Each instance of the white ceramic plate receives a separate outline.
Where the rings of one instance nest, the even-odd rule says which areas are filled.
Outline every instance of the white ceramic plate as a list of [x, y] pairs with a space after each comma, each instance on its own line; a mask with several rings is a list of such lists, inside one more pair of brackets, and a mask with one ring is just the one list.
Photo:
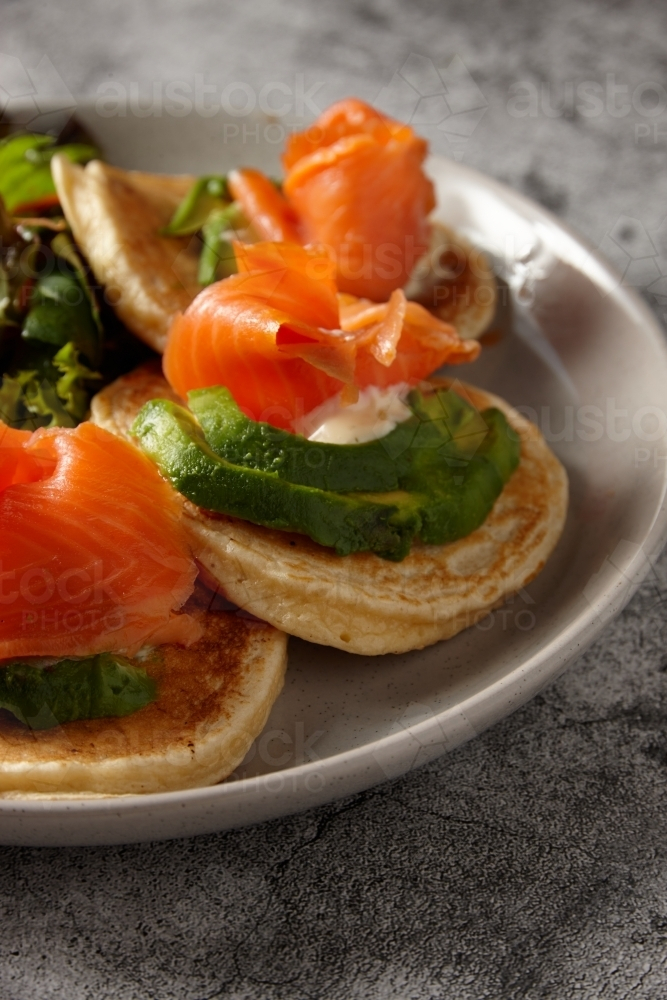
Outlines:
[[[638, 296], [622, 286], [616, 274], [543, 209], [492, 180], [458, 164], [434, 157], [428, 168], [438, 187], [438, 216], [494, 255], [503, 284], [502, 337], [465, 371], [465, 379], [497, 393], [538, 420], [569, 471], [572, 503], [562, 542], [537, 580], [511, 603], [453, 639], [407, 655], [365, 659], [292, 639], [286, 684], [264, 732], [232, 779], [218, 786], [181, 792], [113, 799], [0, 800], [0, 843], [40, 845], [117, 843], [191, 835], [253, 823], [320, 804], [406, 772], [469, 739], [527, 701], [590, 644], [637, 587], [666, 536], [667, 424], [667, 352], [660, 327]], [[83, 114], [111, 161], [123, 166], [164, 171], [219, 172], [241, 162], [277, 170], [277, 149], [270, 132], [235, 129], [224, 118], [100, 118], [91, 110]]]

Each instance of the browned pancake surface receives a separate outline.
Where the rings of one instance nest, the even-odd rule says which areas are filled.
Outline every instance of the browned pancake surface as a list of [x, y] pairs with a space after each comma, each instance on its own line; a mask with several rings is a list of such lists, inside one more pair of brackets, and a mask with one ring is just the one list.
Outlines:
[[[204, 635], [189, 648], [166, 644], [133, 661], [157, 681], [157, 700], [127, 717], [75, 721], [43, 731], [30, 731], [8, 713], [0, 711], [0, 792], [26, 789], [32, 791], [91, 791], [116, 793], [160, 790], [219, 780], [237, 765], [263, 726], [269, 710], [282, 684], [286, 653], [285, 636], [267, 624], [230, 610], [214, 610], [215, 595], [199, 584], [185, 609], [203, 623]], [[211, 736], [218, 746], [206, 746]]]

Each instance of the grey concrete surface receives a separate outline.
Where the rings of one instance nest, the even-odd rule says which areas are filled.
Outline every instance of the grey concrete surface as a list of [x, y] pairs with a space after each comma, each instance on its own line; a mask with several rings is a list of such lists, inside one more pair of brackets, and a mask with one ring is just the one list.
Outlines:
[[[4, 1000], [202, 1000], [219, 997], [295, 1000], [543, 998], [659, 998], [667, 996], [667, 649], [667, 561], [664, 557], [625, 612], [561, 679], [515, 715], [453, 754], [401, 779], [311, 813], [236, 832], [172, 843], [99, 849], [0, 849], [0, 997]], [[412, 53], [447, 67], [459, 56], [455, 93], [463, 110], [486, 109], [468, 135], [453, 141], [445, 128], [424, 127], [434, 146], [515, 186], [548, 206], [615, 259], [660, 315], [666, 307], [667, 237], [659, 227], [667, 212], [667, 8], [661, 2], [584, 0], [411, 2], [303, 3], [290, 0], [237, 4], [199, 0], [109, 4], [4, 0], [1, 51], [0, 88], [20, 87], [20, 67], [35, 68], [46, 54], [71, 94], [94, 96], [108, 80], [149, 93], [154, 81], [191, 80], [197, 71], [221, 88], [233, 81], [294, 83], [300, 73], [320, 105], [351, 92], [375, 100]]]

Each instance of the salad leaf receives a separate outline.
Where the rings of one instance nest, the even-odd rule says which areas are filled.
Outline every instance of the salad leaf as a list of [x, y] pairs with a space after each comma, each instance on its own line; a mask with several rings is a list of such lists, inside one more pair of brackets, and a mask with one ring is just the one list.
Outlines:
[[76, 163], [85, 163], [99, 155], [99, 151], [93, 146], [85, 143], [58, 144], [54, 136], [24, 133], [11, 135], [0, 142], [0, 194], [10, 212], [31, 204], [51, 200], [57, 204], [56, 192], [51, 173], [51, 158], [57, 153], [63, 153]]
[[28, 150], [46, 148], [53, 145], [53, 136], [27, 133], [17, 133], [0, 140], [0, 171], [3, 175], [13, 168], [21, 165]]
[[[49, 426], [73, 426], [86, 417], [92, 381], [102, 378], [98, 371], [102, 361], [104, 335], [99, 306], [89, 280], [89, 270], [77, 250], [64, 217], [40, 217], [40, 209], [58, 204], [50, 168], [52, 156], [61, 151], [75, 161], [84, 162], [98, 153], [79, 127], [67, 130], [70, 142], [57, 141], [53, 136], [13, 132], [0, 143], [0, 374], [0, 420], [13, 426], [28, 429]], [[34, 208], [34, 218], [16, 218], [17, 207]]]
[[101, 374], [91, 370], [80, 362], [77, 347], [73, 342], [69, 342], [53, 357], [53, 365], [62, 373], [55, 386], [56, 393], [63, 402], [65, 411], [79, 422], [87, 415], [89, 394], [85, 383], [90, 380], [97, 380], [102, 378]]
[[38, 379], [35, 372], [19, 372], [17, 378], [22, 388], [22, 401], [29, 415], [25, 422], [30, 426], [26, 429], [33, 429], [34, 425], [49, 427], [53, 426], [68, 427], [75, 427], [77, 422], [74, 416], [68, 413], [58, 395], [54, 384], [46, 379]]
[[247, 223], [238, 202], [231, 202], [226, 177], [221, 175], [209, 175], [198, 179], [178, 207], [168, 226], [161, 230], [161, 235], [174, 236], [186, 236], [202, 231], [202, 247], [197, 281], [204, 286], [237, 271], [233, 248], [224, 235], [230, 230]]
[[15, 378], [5, 375], [0, 386], [0, 421], [14, 428], [35, 430], [37, 425], [26, 426], [27, 412], [22, 402], [23, 388], [20, 378]]
[[21, 306], [20, 297], [22, 288], [26, 283], [30, 274], [34, 273], [34, 263], [35, 249], [31, 243], [23, 239], [17, 231], [1, 197], [0, 198], [0, 350], [3, 346], [2, 328], [20, 326]]
[[18, 327], [20, 323], [19, 313], [17, 309], [17, 292], [19, 291], [21, 283], [10, 277], [10, 270], [0, 266], [0, 348], [2, 345], [2, 327]]
[[74, 342], [80, 351], [93, 363], [99, 363], [101, 350], [99, 332], [94, 323], [88, 299], [78, 279], [73, 275], [65, 273], [52, 273], [38, 280], [32, 293], [29, 311], [23, 325], [22, 335], [24, 339], [40, 341], [60, 348], [70, 341]]
[[86, 382], [102, 378], [100, 374], [91, 370], [80, 362], [78, 349], [73, 342], [68, 342], [51, 358], [40, 358], [41, 364], [39, 368], [19, 370], [12, 374], [5, 374], [0, 385], [0, 420], [15, 428], [33, 430], [38, 428], [55, 426], [74, 427], [85, 418], [88, 410], [89, 390]]
[[[55, 236], [51, 242], [51, 249], [57, 256], [66, 261], [76, 275], [89, 303], [91, 315], [101, 339], [103, 330], [99, 307], [94, 293], [89, 281], [89, 271], [86, 267], [69, 233], [64, 231]], [[90, 357], [91, 361], [95, 362], [95, 357]]]
[[[61, 270], [43, 275], [35, 282], [26, 276], [26, 268], [0, 266], [0, 334], [4, 333], [0, 346], [10, 359], [0, 385], [0, 419], [11, 426], [31, 430], [46, 426], [73, 427], [87, 416], [91, 381], [100, 379], [101, 375], [88, 365], [98, 366], [102, 356], [101, 324], [97, 325], [91, 307], [92, 293], [67, 262], [63, 261]], [[20, 304], [26, 288], [30, 289], [28, 309]], [[39, 244], [23, 244], [23, 252], [29, 255]], [[71, 261], [73, 249], [67, 242], [64, 247]], [[81, 271], [84, 266], [74, 259], [74, 263]], [[12, 263], [6, 255], [1, 264]]]
[[135, 666], [126, 658], [116, 654], [104, 653], [79, 659], [64, 659], [49, 667], [36, 666], [28, 662], [15, 661], [0, 669], [0, 708], [11, 712], [18, 721], [34, 730], [45, 730], [66, 722], [107, 717], [120, 717], [129, 715], [155, 700], [157, 693], [156, 682], [142, 669]]
[[47, 426], [75, 426], [75, 421], [65, 410], [55, 391], [54, 385], [45, 378], [40, 379], [36, 370], [22, 370], [12, 376], [5, 375], [0, 386], [0, 418], [8, 425], [18, 429], [33, 430]]
[[202, 228], [202, 240], [203, 244], [199, 262], [198, 275], [199, 284], [206, 285], [237, 272], [237, 267], [232, 244], [224, 237], [225, 233], [242, 223], [243, 219], [241, 211], [236, 203], [232, 203], [227, 208], [212, 212]]
[[195, 182], [176, 210], [168, 226], [162, 230], [162, 235], [173, 236], [191, 235], [200, 230], [213, 210], [224, 208], [229, 204], [230, 200], [226, 176], [222, 175], [208, 175], [200, 178]]

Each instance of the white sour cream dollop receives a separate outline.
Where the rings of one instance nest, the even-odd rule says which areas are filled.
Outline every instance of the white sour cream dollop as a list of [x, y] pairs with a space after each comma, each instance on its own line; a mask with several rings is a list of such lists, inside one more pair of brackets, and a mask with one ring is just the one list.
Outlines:
[[352, 404], [343, 407], [339, 395], [328, 401], [304, 417], [300, 431], [312, 441], [331, 444], [359, 444], [383, 437], [411, 416], [411, 411], [404, 401], [411, 387], [403, 382], [386, 388], [370, 386], [360, 392], [358, 400]]

